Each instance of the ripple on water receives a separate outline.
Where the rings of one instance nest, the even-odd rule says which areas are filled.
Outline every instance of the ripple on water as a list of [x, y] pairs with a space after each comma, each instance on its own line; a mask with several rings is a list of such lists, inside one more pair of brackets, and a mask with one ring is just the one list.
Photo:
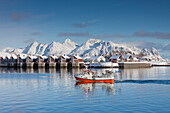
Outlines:
[[169, 80], [170, 67], [168, 68], [150, 68], [145, 71], [145, 69], [129, 69], [121, 70], [120, 75], [117, 75], [114, 85], [96, 83], [92, 84], [86, 84], [76, 85], [76, 81], [73, 77], [75, 70], [73, 69], [68, 71], [63, 69], [60, 73], [56, 71], [56, 74], [44, 73], [46, 74], [32, 73], [8, 73], [0, 74], [0, 112], [4, 113], [7, 112], [11, 112], [15, 113], [22, 112], [33, 112], [31, 113], [40, 112], [45, 112], [43, 113], [52, 112], [89, 112], [97, 113], [102, 112], [149, 112], [170, 112], [169, 107], [170, 103], [169, 98], [170, 100], [170, 78]]

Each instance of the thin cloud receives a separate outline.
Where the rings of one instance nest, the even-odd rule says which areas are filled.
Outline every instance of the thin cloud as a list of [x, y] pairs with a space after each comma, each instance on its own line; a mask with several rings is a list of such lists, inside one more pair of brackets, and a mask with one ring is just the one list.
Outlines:
[[108, 34], [94, 35], [87, 32], [75, 32], [77, 33], [65, 32], [59, 33], [58, 36], [64, 37], [68, 36], [81, 37], [97, 38], [101, 39], [106, 38], [150, 38], [165, 39], [170, 39], [170, 33], [166, 32], [152, 32], [142, 31], [138, 31], [136, 32], [135, 32], [131, 35], [117, 34], [118, 33], [112, 34]]
[[29, 44], [35, 42], [35, 39], [31, 38], [26, 40], [25, 39], [24, 43], [28, 43]]
[[42, 33], [40, 32], [33, 32], [29, 35], [37, 36], [38, 35], [42, 35]]
[[94, 25], [97, 21], [98, 20], [93, 20], [91, 21], [79, 23], [75, 23], [71, 25], [75, 27], [78, 28], [83, 28], [88, 27]]
[[91, 37], [94, 38], [100, 38], [98, 39], [103, 38], [120, 38], [129, 37], [127, 35], [115, 34], [105, 34], [103, 35], [95, 35]]
[[31, 15], [23, 13], [11, 13], [10, 17], [12, 21], [19, 21], [23, 20], [28, 19], [32, 16]]
[[125, 42], [121, 44], [126, 44], [128, 46], [134, 46], [140, 48], [146, 48], [151, 49], [153, 47], [157, 49], [162, 49], [164, 46], [163, 45], [159, 43], [155, 43], [141, 40], [140, 41], [126, 42]]
[[62, 32], [57, 35], [60, 37], [72, 37], [70, 36], [77, 37], [90, 37], [92, 35], [87, 32], [78, 32], [74, 33], [68, 32]]
[[70, 36], [77, 37], [82, 37], [95, 38], [99, 38], [97, 39], [104, 38], [122, 38], [127, 36], [125, 35], [115, 34], [111, 34], [97, 35], [93, 35], [87, 32], [78, 32], [74, 33], [68, 32], [62, 32], [60, 33], [56, 36], [63, 37], [72, 37]]
[[131, 37], [148, 37], [152, 38], [165, 39], [170, 39], [170, 33], [166, 32], [149, 32], [141, 30], [142, 31], [138, 31], [134, 33]]
[[163, 49], [164, 50], [170, 50], [170, 44], [166, 45]]

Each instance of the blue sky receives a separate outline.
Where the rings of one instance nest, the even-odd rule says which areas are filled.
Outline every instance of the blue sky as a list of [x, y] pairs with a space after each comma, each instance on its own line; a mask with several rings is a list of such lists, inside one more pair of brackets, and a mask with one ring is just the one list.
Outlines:
[[67, 37], [79, 44], [91, 38], [95, 38], [108, 41], [112, 41], [116, 43], [122, 43], [133, 44], [139, 47], [145, 47], [149, 48], [153, 46], [158, 49], [159, 47], [159, 52], [165, 56], [170, 58], [170, 38], [170, 0], [0, 0], [0, 47], [25, 47], [28, 42], [35, 40], [41, 43], [49, 43], [53, 41], [63, 42]]

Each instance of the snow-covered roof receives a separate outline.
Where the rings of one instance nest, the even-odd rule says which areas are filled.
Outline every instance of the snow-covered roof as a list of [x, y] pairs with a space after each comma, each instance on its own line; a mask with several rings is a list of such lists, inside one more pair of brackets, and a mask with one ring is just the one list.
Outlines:
[[37, 59], [37, 56], [28, 56], [32, 59]]
[[79, 56], [74, 55], [74, 57], [78, 59], [83, 59]]
[[39, 56], [43, 59], [47, 59], [49, 57], [45, 56]]
[[81, 58], [84, 59], [82, 60], [89, 59], [91, 58], [89, 56], [85, 56]]
[[58, 57], [53, 55], [50, 56], [54, 59], [58, 59]]
[[112, 59], [117, 59], [121, 56], [119, 55], [113, 55], [109, 58]]
[[135, 59], [133, 60], [140, 60], [136, 58], [136, 57], [132, 57]]
[[5, 56], [9, 59], [12, 57], [8, 55], [9, 56]]
[[128, 59], [131, 55], [123, 55], [123, 57], [124, 59]]
[[5, 56], [0, 56], [4, 59], [7, 57]]
[[19, 55], [21, 59], [26, 59], [27, 55], [25, 54], [21, 54]]
[[11, 56], [15, 59], [17, 59], [17, 56], [13, 54]]
[[66, 59], [70, 59], [71, 58], [65, 55], [61, 56]]
[[12, 59], [17, 59], [17, 56], [13, 54], [9, 55], [3, 56], [2, 57], [4, 60], [6, 58], [11, 59], [12, 56], [14, 58]]

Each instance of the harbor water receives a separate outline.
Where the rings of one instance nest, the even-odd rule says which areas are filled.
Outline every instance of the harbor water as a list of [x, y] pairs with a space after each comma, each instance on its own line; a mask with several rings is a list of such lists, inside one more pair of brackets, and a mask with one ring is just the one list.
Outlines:
[[46, 113], [56, 113], [54, 112], [62, 113], [73, 113], [77, 112], [82, 113], [94, 113], [105, 112], [109, 113], [116, 112], [127, 112], [131, 113], [135, 112], [156, 113], [166, 113], [170, 112], [170, 67], [151, 67], [153, 68], [117, 69], [119, 68], [107, 69], [92, 69], [98, 73], [102, 73], [108, 70], [116, 72], [114, 75], [115, 76], [115, 80], [113, 84], [109, 83], [87, 83], [77, 82], [74, 77], [75, 73], [76, 74], [82, 73], [83, 69], [73, 68], [75, 69], [60, 68], [62, 69], [36, 69], [38, 70], [28, 69], [0, 68], [0, 113], [39, 113], [37, 112]]

